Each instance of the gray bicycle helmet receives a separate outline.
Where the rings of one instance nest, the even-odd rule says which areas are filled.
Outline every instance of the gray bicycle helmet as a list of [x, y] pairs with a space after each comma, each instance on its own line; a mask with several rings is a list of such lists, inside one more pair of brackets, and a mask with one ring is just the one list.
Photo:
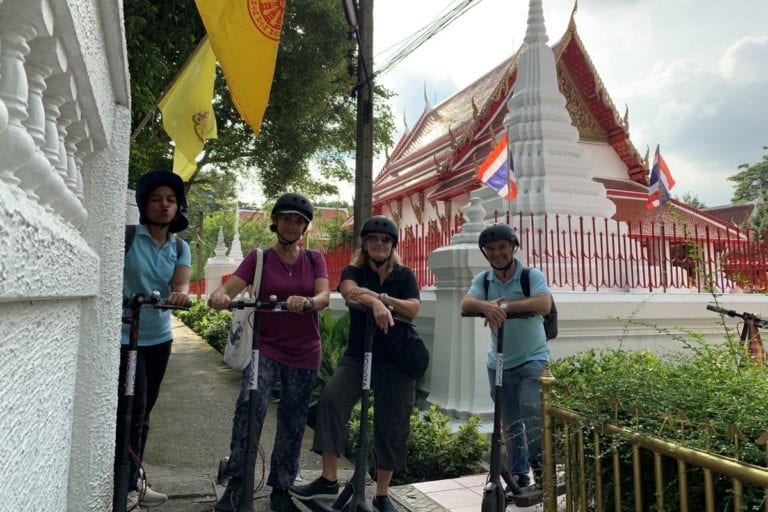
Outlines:
[[367, 234], [374, 233], [380, 233], [389, 235], [393, 240], [393, 249], [397, 246], [399, 238], [399, 232], [397, 227], [392, 220], [385, 216], [372, 216], [365, 221], [362, 226], [360, 235], [363, 239]]
[[508, 224], [495, 224], [497, 225], [490, 226], [484, 229], [480, 234], [478, 240], [479, 249], [484, 253], [484, 247], [489, 243], [501, 240], [508, 240], [511, 244], [519, 247], [519, 240], [513, 229]]

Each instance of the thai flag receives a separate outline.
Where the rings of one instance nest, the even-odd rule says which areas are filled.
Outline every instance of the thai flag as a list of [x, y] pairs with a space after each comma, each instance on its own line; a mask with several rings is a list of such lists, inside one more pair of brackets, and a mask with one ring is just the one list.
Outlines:
[[477, 172], [476, 177], [490, 188], [507, 200], [515, 198], [517, 194], [517, 189], [512, 166], [508, 158], [508, 152], [507, 135], [505, 134], [482, 163], [479, 167]]
[[674, 187], [675, 182], [666, 163], [660, 154], [659, 146], [657, 146], [655, 153], [653, 166], [650, 179], [649, 194], [646, 206], [649, 209], [662, 205], [669, 201], [671, 197], [669, 191]]

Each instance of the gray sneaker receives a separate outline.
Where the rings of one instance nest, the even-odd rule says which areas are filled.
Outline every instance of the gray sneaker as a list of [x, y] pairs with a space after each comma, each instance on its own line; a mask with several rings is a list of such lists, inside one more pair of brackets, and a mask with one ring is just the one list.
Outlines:
[[137, 483], [139, 502], [143, 507], [152, 507], [164, 504], [168, 498], [165, 494], [153, 490], [147, 483], [140, 478]]
[[339, 487], [337, 482], [331, 484], [321, 476], [309, 484], [297, 486], [291, 486], [289, 490], [290, 495], [298, 499], [303, 501], [320, 499], [333, 500], [337, 497]]

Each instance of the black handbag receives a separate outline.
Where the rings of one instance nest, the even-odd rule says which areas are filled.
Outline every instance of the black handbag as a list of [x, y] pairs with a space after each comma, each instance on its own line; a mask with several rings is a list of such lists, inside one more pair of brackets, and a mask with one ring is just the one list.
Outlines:
[[430, 358], [430, 354], [424, 343], [412, 325], [401, 325], [396, 324], [395, 327], [398, 332], [393, 352], [395, 366], [404, 373], [415, 380], [418, 380], [425, 372], [429, 364]]

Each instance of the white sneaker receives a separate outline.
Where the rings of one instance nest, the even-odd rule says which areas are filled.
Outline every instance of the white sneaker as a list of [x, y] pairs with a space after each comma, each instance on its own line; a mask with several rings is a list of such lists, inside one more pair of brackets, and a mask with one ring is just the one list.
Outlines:
[[127, 495], [126, 507], [126, 511], [139, 510], [139, 492], [136, 490], [130, 491]]
[[141, 479], [137, 482], [139, 502], [143, 507], [152, 507], [164, 504], [168, 498], [165, 494], [155, 491], [149, 486], [144, 487], [144, 483]]

